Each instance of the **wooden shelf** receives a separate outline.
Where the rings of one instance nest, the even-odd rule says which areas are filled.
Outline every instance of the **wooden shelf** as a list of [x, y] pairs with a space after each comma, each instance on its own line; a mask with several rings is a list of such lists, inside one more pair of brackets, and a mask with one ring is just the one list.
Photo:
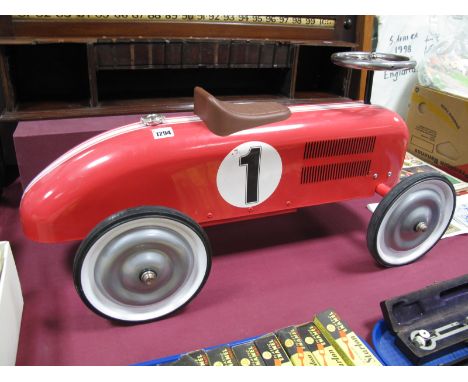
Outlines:
[[[70, 118], [94, 116], [159, 113], [182, 112], [193, 111], [193, 97], [180, 97], [172, 99], [165, 98], [147, 99], [135, 99], [108, 101], [102, 102], [97, 107], [76, 103], [54, 102], [30, 103], [18, 104], [16, 111], [4, 112], [0, 117], [0, 122], [23, 120], [52, 119], [61, 118]], [[232, 96], [221, 96], [220, 99], [233, 102], [240, 101], [244, 102], [255, 101], [275, 101], [286, 105], [305, 104], [312, 104], [328, 102], [335, 102], [348, 101], [350, 98], [339, 97], [334, 94], [328, 93], [322, 93], [304, 92], [299, 94], [294, 98], [290, 98], [278, 95]]]
[[193, 107], [191, 97], [194, 86], [201, 86], [224, 99], [241, 100], [278, 100], [285, 104], [320, 102], [327, 100], [342, 100], [360, 93], [359, 73], [333, 66], [329, 58], [332, 52], [358, 49], [365, 45], [361, 38], [369, 38], [369, 19], [358, 16], [316, 16], [335, 21], [334, 28], [319, 27], [281, 26], [236, 23], [176, 22], [144, 22], [50, 19], [21, 19], [0, 15], [0, 80], [3, 91], [0, 95], [1, 121], [78, 117], [119, 114], [190, 111]]

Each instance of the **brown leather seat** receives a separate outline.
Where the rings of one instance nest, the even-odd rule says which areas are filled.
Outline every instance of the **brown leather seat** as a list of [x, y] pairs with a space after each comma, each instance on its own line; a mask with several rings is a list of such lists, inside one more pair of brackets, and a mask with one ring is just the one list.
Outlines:
[[210, 130], [216, 135], [225, 136], [242, 130], [259, 126], [287, 119], [291, 113], [288, 107], [275, 102], [263, 102], [237, 103], [218, 100], [212, 95], [200, 87], [195, 87], [194, 92], [194, 111], [205, 123]]

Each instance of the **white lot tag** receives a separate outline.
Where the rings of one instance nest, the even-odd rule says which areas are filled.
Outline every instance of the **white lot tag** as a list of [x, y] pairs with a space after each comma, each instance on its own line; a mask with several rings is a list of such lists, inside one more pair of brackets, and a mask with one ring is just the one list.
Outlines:
[[160, 128], [152, 129], [152, 132], [154, 139], [158, 139], [174, 137], [175, 134], [174, 133], [172, 128], [170, 127], [163, 127], [165, 128]]

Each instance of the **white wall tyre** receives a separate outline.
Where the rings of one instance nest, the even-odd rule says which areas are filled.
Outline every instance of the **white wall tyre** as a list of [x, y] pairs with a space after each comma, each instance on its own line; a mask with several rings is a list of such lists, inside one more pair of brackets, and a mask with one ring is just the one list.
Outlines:
[[190, 218], [172, 209], [160, 207], [139, 207], [126, 210], [113, 215], [98, 225], [81, 244], [76, 254], [73, 267], [73, 274], [76, 290], [85, 304], [92, 310], [100, 315], [113, 320], [136, 323], [159, 319], [183, 307], [200, 291], [207, 279], [211, 266], [211, 250], [208, 239], [202, 228]]
[[431, 249], [439, 240], [445, 232], [452, 218], [456, 203], [456, 195], [453, 186], [447, 178], [437, 173], [421, 173], [403, 179], [384, 197], [373, 214], [367, 230], [367, 243], [369, 251], [378, 263], [387, 267], [399, 266], [411, 263], [419, 259]]

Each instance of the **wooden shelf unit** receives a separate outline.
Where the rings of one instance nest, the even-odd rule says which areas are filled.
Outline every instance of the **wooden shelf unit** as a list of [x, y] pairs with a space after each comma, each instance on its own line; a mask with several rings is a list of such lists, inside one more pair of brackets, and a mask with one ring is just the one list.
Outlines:
[[330, 55], [334, 52], [360, 49], [367, 43], [364, 39], [364, 26], [368, 27], [363, 16], [315, 16], [328, 20], [334, 20], [334, 27], [275, 26], [243, 23], [107, 21], [50, 19], [23, 19], [10, 16], [0, 16], [0, 77], [2, 88], [0, 121], [10, 121], [119, 114], [182, 111], [190, 111], [193, 107], [191, 99], [194, 86], [201, 86], [216, 95], [230, 99], [275, 99], [287, 104], [322, 101], [331, 99], [356, 98], [360, 93], [359, 73], [337, 67], [330, 62]]

